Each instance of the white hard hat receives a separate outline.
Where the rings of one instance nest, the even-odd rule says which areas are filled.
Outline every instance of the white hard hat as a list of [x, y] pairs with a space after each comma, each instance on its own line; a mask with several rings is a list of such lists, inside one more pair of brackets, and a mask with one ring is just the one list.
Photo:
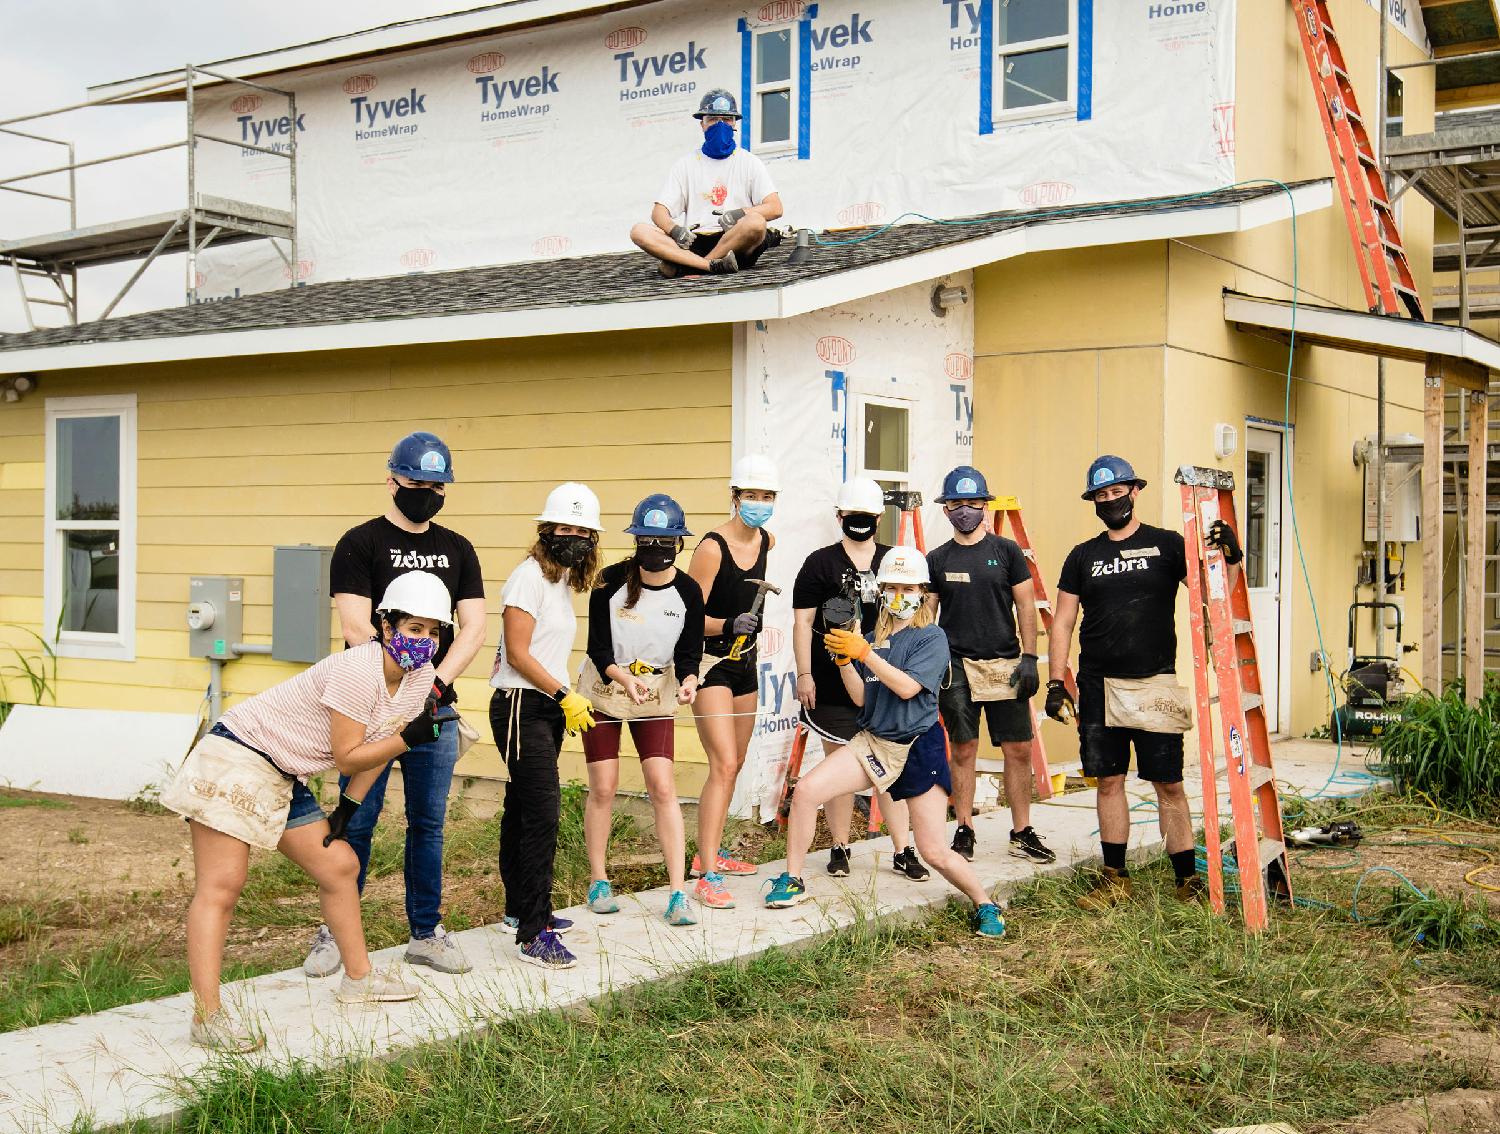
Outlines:
[[897, 546], [888, 551], [881, 563], [877, 575], [877, 584], [916, 584], [927, 585], [931, 579], [925, 555], [912, 546]]
[[884, 493], [879, 484], [872, 478], [860, 477], [845, 481], [841, 486], [837, 497], [836, 506], [840, 512], [880, 515], [884, 512]]
[[768, 457], [761, 454], [751, 454], [743, 457], [734, 465], [730, 482], [731, 489], [780, 492], [779, 476], [775, 463]]
[[397, 611], [416, 617], [435, 620], [451, 626], [453, 619], [453, 603], [448, 589], [437, 575], [423, 571], [411, 571], [397, 577], [388, 586], [376, 609], [378, 613]]
[[588, 528], [598, 532], [603, 531], [600, 521], [600, 503], [595, 493], [585, 485], [577, 482], [566, 482], [555, 488], [548, 496], [542, 513], [536, 517], [536, 521]]

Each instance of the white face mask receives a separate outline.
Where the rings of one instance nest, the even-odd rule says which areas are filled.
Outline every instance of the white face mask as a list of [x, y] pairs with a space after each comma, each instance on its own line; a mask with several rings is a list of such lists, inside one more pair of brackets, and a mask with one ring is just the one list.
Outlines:
[[896, 619], [903, 621], [911, 619], [922, 606], [922, 596], [903, 592], [882, 592], [882, 603], [885, 610]]

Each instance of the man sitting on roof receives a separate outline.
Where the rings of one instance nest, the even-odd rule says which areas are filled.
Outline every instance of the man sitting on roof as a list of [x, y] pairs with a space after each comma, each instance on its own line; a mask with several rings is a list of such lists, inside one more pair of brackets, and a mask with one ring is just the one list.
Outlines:
[[784, 214], [780, 199], [762, 159], [736, 146], [734, 123], [741, 120], [734, 97], [724, 89], [709, 90], [694, 115], [704, 134], [702, 147], [676, 161], [653, 207], [650, 223], [637, 223], [630, 232], [633, 243], [660, 261], [660, 273], [667, 278], [693, 273], [732, 273], [753, 265], [768, 246], [768, 224]]

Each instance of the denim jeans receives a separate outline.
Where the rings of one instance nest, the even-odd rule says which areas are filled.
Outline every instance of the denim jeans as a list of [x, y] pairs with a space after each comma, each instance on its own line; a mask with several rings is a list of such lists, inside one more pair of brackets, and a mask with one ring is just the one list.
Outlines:
[[[441, 917], [443, 849], [446, 807], [455, 765], [458, 759], [458, 731], [456, 722], [443, 725], [439, 738], [411, 749], [395, 759], [401, 764], [407, 823], [404, 853], [405, 901], [411, 936], [418, 939], [432, 937]], [[381, 813], [390, 772], [387, 765], [349, 821], [346, 838], [358, 857], [360, 868], [358, 882], [361, 892], [365, 883], [374, 829]], [[348, 784], [348, 776], [339, 776], [340, 789]]]

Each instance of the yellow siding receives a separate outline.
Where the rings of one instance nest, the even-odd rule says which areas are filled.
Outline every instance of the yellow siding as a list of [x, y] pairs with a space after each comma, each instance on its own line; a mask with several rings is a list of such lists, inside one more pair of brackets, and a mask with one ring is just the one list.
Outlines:
[[[499, 626], [498, 597], [505, 577], [533, 540], [535, 517], [549, 488], [566, 479], [585, 480], [602, 498], [606, 559], [618, 558], [631, 541], [621, 534], [633, 505], [649, 491], [668, 491], [683, 503], [695, 532], [722, 520], [730, 456], [730, 333], [727, 326], [646, 332], [49, 373], [42, 392], [0, 410], [7, 460], [0, 464], [0, 517], [8, 534], [0, 547], [0, 620], [41, 629], [44, 398], [129, 393], [138, 397], [138, 552], [136, 662], [60, 659], [58, 703], [65, 706], [193, 712], [203, 697], [210, 665], [187, 655], [185, 612], [190, 574], [244, 575], [246, 641], [270, 641], [273, 545], [303, 542], [330, 545], [349, 527], [385, 510], [384, 464], [393, 440], [414, 428], [431, 429], [450, 443], [458, 479], [440, 519], [475, 542], [484, 569], [489, 617], [487, 644], [458, 685], [462, 707], [486, 739], [462, 765], [467, 774], [498, 774], [500, 765], [489, 741], [487, 679]], [[298, 668], [259, 657], [232, 661], [224, 671], [230, 702], [288, 677]], [[679, 730], [679, 751], [687, 764], [703, 758], [690, 723]], [[582, 776], [581, 755], [571, 741], [564, 774]], [[696, 790], [703, 772], [685, 768], [683, 788]], [[579, 599], [580, 645], [586, 632], [585, 602]]]

